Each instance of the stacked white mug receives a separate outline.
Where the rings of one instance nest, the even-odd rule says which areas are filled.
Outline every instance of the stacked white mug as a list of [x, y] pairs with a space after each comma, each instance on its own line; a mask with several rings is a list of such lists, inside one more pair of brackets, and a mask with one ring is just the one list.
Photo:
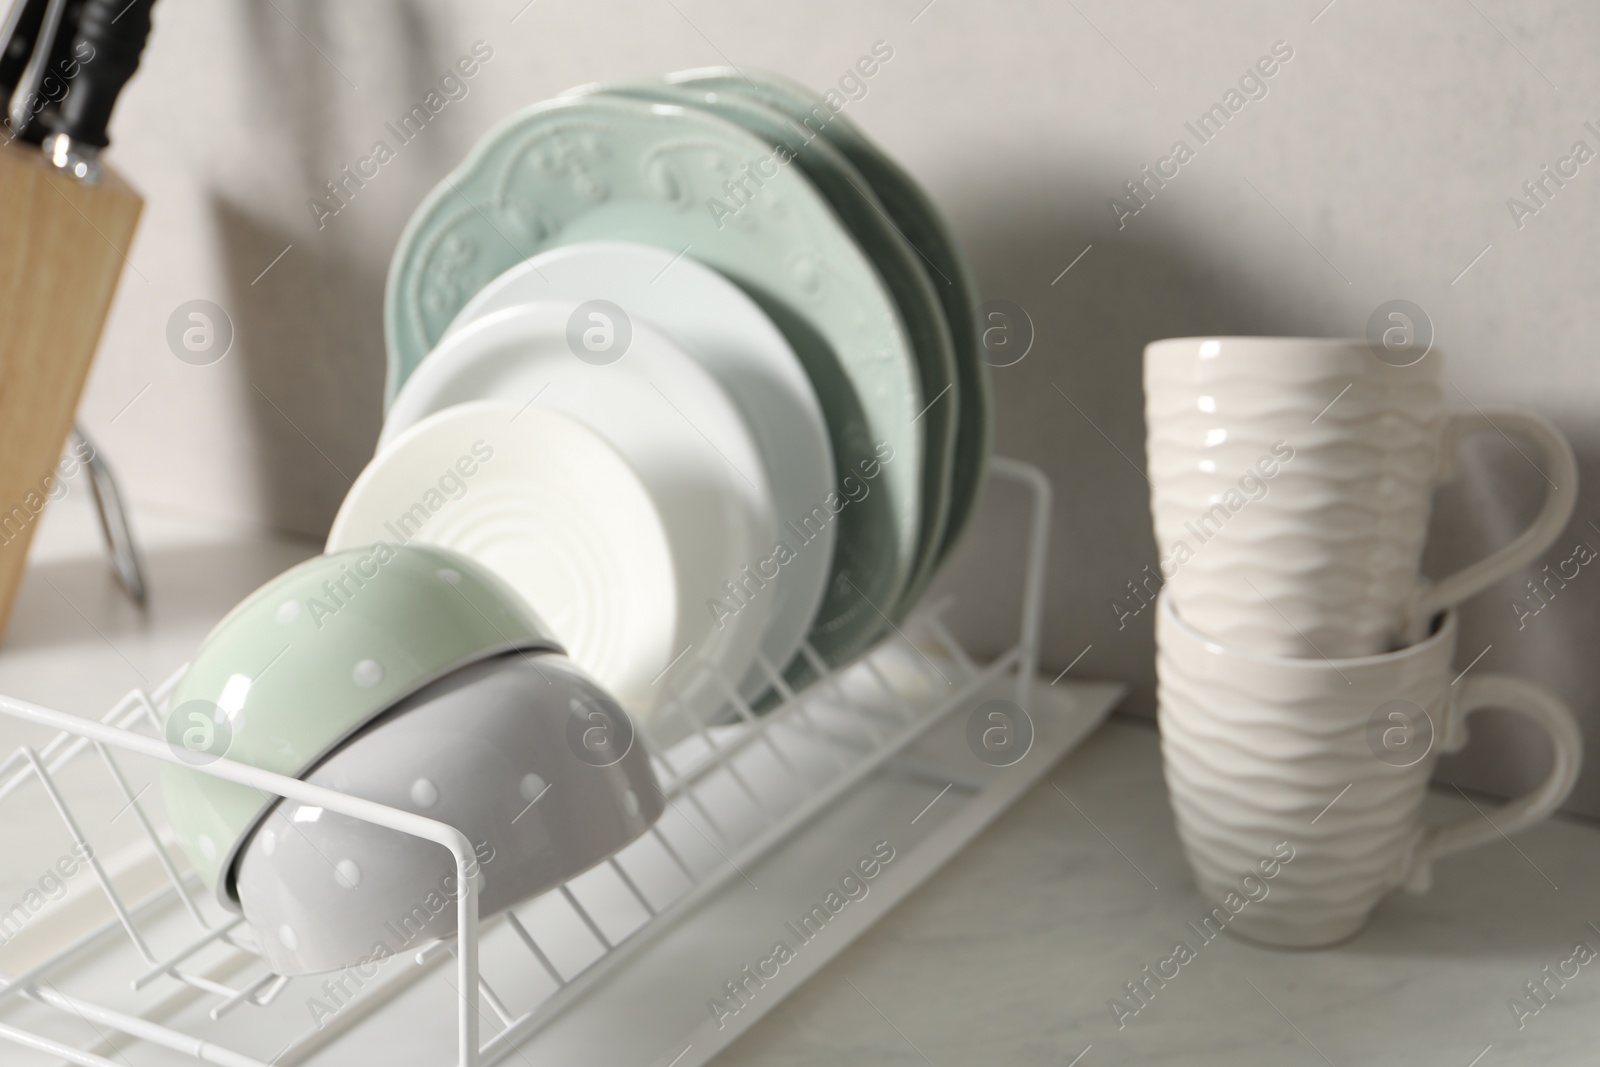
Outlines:
[[[1305, 946], [1334, 942], [1357, 932], [1379, 898], [1394, 887], [1426, 888], [1431, 859], [1537, 823], [1562, 803], [1577, 777], [1581, 739], [1570, 713], [1555, 697], [1527, 682], [1479, 673], [1466, 685], [1451, 685], [1455, 605], [1527, 564], [1552, 543], [1571, 517], [1576, 495], [1576, 462], [1564, 436], [1540, 416], [1514, 411], [1446, 411], [1438, 351], [1393, 351], [1357, 340], [1212, 337], [1156, 341], [1145, 349], [1148, 478], [1164, 586], [1157, 616], [1158, 699], [1165, 771], [1180, 837], [1203, 892], [1217, 901], [1240, 899], [1219, 912], [1238, 933], [1274, 944]], [[1507, 546], [1453, 575], [1430, 584], [1419, 571], [1434, 487], [1449, 475], [1457, 441], [1475, 432], [1520, 434], [1534, 443], [1547, 499], [1533, 523]], [[1519, 713], [1549, 732], [1557, 759], [1544, 784], [1479, 826], [1424, 827], [1417, 814], [1436, 755], [1466, 743], [1465, 717], [1491, 705]], [[1251, 868], [1267, 860], [1277, 869], [1267, 893], [1244, 903], [1234, 888]]]

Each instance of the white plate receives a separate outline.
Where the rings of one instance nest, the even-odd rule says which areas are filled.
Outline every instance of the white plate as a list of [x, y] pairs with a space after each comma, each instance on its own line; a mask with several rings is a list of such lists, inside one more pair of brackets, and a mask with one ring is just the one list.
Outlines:
[[493, 400], [455, 406], [415, 425], [380, 452], [355, 481], [335, 520], [328, 541], [329, 552], [382, 541], [431, 544], [456, 550], [489, 567], [526, 599], [575, 661], [632, 712], [649, 709], [652, 680], [679, 650], [681, 593], [668, 531], [647, 485], [619, 452], [596, 432], [555, 409], [535, 405], [518, 415], [518, 406]]
[[[725, 704], [725, 696], [698, 667], [711, 667], [736, 684], [749, 673], [771, 617], [774, 583], [744, 573], [770, 554], [777, 534], [772, 494], [760, 453], [734, 402], [696, 361], [648, 322], [632, 322], [629, 347], [609, 363], [580, 359], [569, 344], [568, 329], [577, 301], [541, 301], [489, 314], [442, 341], [418, 367], [392, 404], [380, 440], [380, 452], [419, 419], [455, 404], [484, 399], [555, 407], [595, 430], [624, 456], [646, 483], [666, 525], [680, 582], [680, 642], [657, 672], [675, 662], [674, 671], [652, 687], [651, 709], [663, 704], [672, 690], [680, 693], [695, 713], [709, 713]], [[735, 581], [745, 591], [734, 597]]]
[[[605, 300], [618, 305], [631, 319], [657, 325], [704, 366], [737, 403], [760, 450], [771, 482], [779, 525], [803, 523], [833, 490], [834, 458], [822, 409], [807, 374], [784, 336], [749, 296], [719, 273], [685, 255], [630, 242], [596, 241], [561, 247], [540, 254], [499, 275], [466, 304], [443, 335], [441, 343], [475, 320], [524, 303], [546, 299]], [[773, 576], [772, 619], [761, 646], [765, 657], [780, 670], [796, 654], [822, 603], [832, 562], [836, 527], [830, 523], [804, 542], [788, 532], [779, 533], [796, 553], [786, 563], [763, 556], [757, 571]], [[763, 687], [759, 668], [745, 686], [746, 692]], [[398, 428], [399, 405], [389, 415], [389, 425]]]

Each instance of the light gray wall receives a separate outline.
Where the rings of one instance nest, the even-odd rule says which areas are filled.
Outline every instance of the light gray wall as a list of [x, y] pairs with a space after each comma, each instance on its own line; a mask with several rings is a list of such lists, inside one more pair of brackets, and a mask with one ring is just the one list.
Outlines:
[[[1024, 306], [1038, 329], [1034, 349], [1020, 365], [997, 372], [1001, 450], [1047, 467], [1057, 487], [1046, 660], [1057, 671], [1090, 646], [1073, 673], [1135, 682], [1134, 710], [1151, 710], [1150, 612], [1119, 628], [1110, 604], [1155, 555], [1144, 495], [1139, 357], [1146, 340], [1204, 332], [1358, 335], [1377, 304], [1401, 296], [1426, 308], [1447, 354], [1451, 387], [1480, 405], [1522, 403], [1553, 416], [1575, 442], [1586, 477], [1600, 480], [1599, 385], [1591, 338], [1600, 216], [1600, 163], [1588, 166], [1519, 229], [1505, 201], [1581, 138], [1597, 151], [1600, 9], [1580, 1], [1434, 0], [1396, 5], [1367, 0], [1170, 2], [913, 0], [740, 4], [728, 0], [526, 1], [162, 0], [151, 49], [117, 116], [115, 156], [150, 199], [83, 411], [144, 509], [177, 509], [252, 524], [320, 533], [372, 448], [380, 421], [382, 282], [389, 252], [413, 204], [504, 114], [573, 85], [734, 61], [827, 87], [880, 38], [896, 55], [847, 112], [919, 175], [950, 216], [986, 292]], [[1492, 645], [1474, 669], [1523, 672], [1561, 691], [1598, 735], [1600, 576], [1587, 570], [1520, 631], [1510, 580], [1468, 608], [1461, 663]], [[1505, 539], [1536, 505], [1541, 481], [1506, 443], [1474, 441], [1458, 484], [1442, 494], [1430, 566], [1441, 569]], [[305, 201], [481, 38], [496, 50], [470, 89], [320, 231]], [[1293, 47], [1293, 60], [1122, 229], [1107, 204], [1144, 163], [1152, 163], [1277, 40]], [[997, 494], [947, 585], [964, 593], [959, 629], [980, 648], [998, 648], [1015, 611], [1003, 591], [1018, 512]], [[222, 304], [238, 329], [234, 351], [208, 368], [180, 363], [162, 339], [171, 310], [194, 297]], [[1496, 741], [1448, 764], [1447, 774], [1489, 789], [1515, 789], [1543, 766], [1541, 746], [1495, 723]], [[1581, 537], [1600, 548], [1600, 496], [1587, 492], [1556, 561]], [[1600, 814], [1600, 774], [1590, 774], [1573, 806]]]

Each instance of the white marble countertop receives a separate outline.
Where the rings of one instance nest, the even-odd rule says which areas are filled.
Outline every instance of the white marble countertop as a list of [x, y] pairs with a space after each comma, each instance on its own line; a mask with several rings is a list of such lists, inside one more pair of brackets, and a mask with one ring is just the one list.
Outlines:
[[[1114, 719], [923, 887], [765, 1018], [716, 1062], [729, 1064], [1036, 1065], [1091, 1067], [1106, 1063], [1259, 1064], [1403, 1064], [1409, 1067], [1494, 1067], [1501, 1064], [1590, 1064], [1600, 1061], [1600, 958], [1581, 969], [1520, 1027], [1508, 1002], [1526, 996], [1525, 984], [1572, 957], [1577, 942], [1600, 949], [1600, 828], [1574, 821], [1554, 820], [1517, 839], [1439, 862], [1431, 894], [1386, 900], [1365, 932], [1340, 947], [1316, 952], [1275, 952], [1224, 937], [1211, 942], [1120, 1029], [1107, 1003], [1187, 934], [1185, 924], [1207, 911], [1182, 859], [1166, 803], [1155, 730], [1142, 720]], [[318, 549], [311, 543], [226, 532], [146, 509], [138, 517], [150, 565], [154, 607], [141, 615], [117, 592], [82, 496], [68, 498], [49, 511], [0, 656], [0, 693], [94, 715], [134, 685], [154, 684], [176, 667], [226, 608], [268, 577]], [[1455, 793], [1432, 797], [1439, 817], [1469, 809]], [[17, 723], [0, 721], [0, 745], [8, 749], [28, 734]]]
[[[1516, 839], [1439, 862], [1430, 894], [1386, 899], [1364, 931], [1338, 948], [1279, 952], [1223, 936], [1197, 948], [1197, 955], [1120, 1029], [1107, 1002], [1182, 939], [1195, 943], [1184, 925], [1208, 911], [1185, 866], [1168, 809], [1155, 728], [1149, 722], [1115, 717], [929, 882], [773, 1012], [717, 1062], [768, 1067], [823, 1063], [935, 1065], [1076, 1065], [1176, 1063], [1191, 1065], [1397, 1064], [1412, 1067], [1593, 1064], [1600, 1060], [1600, 956], [1581, 968], [1537, 1014], [1518, 1020], [1507, 1001], [1526, 995], [1523, 985], [1572, 957], [1576, 942], [1600, 951], [1600, 828], [1574, 821], [1554, 820]], [[1456, 793], [1430, 797], [1430, 818], [1456, 817], [1471, 810]]]

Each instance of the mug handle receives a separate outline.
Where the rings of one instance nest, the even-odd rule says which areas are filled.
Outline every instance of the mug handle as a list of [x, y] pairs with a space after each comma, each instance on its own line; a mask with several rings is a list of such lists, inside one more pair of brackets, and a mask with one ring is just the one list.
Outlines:
[[1408, 646], [1424, 638], [1435, 616], [1530, 563], [1558, 537], [1570, 519], [1576, 503], [1578, 477], [1575, 456], [1568, 440], [1550, 421], [1534, 413], [1499, 409], [1490, 414], [1479, 411], [1457, 413], [1448, 420], [1442, 451], [1445, 473], [1453, 467], [1455, 447], [1463, 437], [1477, 432], [1519, 433], [1532, 440], [1545, 461], [1539, 471], [1550, 487], [1538, 516], [1517, 538], [1490, 555], [1419, 591], [1408, 616], [1403, 643]]
[[1482, 674], [1464, 680], [1464, 687], [1448, 709], [1442, 750], [1455, 751], [1467, 742], [1466, 718], [1483, 708], [1500, 708], [1521, 715], [1542, 728], [1550, 738], [1554, 762], [1545, 780], [1536, 789], [1495, 809], [1492, 817], [1480, 811], [1471, 816], [1422, 829], [1402, 884], [1408, 892], [1424, 892], [1431, 884], [1431, 864], [1437, 858], [1509, 837], [1548, 818], [1567, 797], [1577, 781], [1582, 759], [1582, 733], [1567, 705], [1543, 687], [1508, 675]]

